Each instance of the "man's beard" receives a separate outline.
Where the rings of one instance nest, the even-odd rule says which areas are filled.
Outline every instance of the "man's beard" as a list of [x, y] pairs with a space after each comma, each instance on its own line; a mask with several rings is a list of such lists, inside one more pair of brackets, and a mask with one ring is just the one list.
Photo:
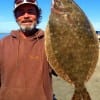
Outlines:
[[24, 34], [28, 36], [34, 34], [33, 31], [34, 33], [34, 29], [36, 29], [37, 22], [33, 22], [35, 23], [30, 24], [32, 25], [26, 26], [19, 23], [18, 24], [21, 30]]

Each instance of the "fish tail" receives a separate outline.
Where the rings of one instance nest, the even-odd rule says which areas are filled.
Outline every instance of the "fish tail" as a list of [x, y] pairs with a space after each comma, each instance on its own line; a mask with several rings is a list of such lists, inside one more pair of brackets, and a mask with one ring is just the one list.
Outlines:
[[73, 100], [81, 100], [81, 93], [76, 89], [75, 89], [72, 99]]
[[83, 99], [84, 100], [91, 100], [91, 98], [86, 88], [84, 86], [84, 89], [83, 89], [81, 94]]
[[85, 86], [83, 85], [77, 85], [76, 87], [75, 85], [75, 90], [73, 95], [72, 100], [91, 100], [91, 97], [90, 97], [88, 92]]

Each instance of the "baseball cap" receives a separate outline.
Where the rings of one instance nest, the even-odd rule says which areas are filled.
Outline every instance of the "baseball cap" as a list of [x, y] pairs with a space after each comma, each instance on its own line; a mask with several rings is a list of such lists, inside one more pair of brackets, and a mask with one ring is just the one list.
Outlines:
[[38, 9], [39, 9], [37, 4], [36, 0], [15, 0], [14, 5], [14, 13], [16, 9], [22, 5], [27, 4], [33, 5]]

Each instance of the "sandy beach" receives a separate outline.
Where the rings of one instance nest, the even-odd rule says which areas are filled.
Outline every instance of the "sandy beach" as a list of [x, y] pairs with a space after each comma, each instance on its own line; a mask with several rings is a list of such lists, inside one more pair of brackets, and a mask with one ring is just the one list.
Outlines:
[[[73, 96], [74, 88], [72, 85], [62, 79], [63, 78], [57, 77], [53, 77], [53, 86], [54, 92], [57, 98], [57, 100], [71, 100], [72, 96]], [[90, 95], [92, 100], [100, 100], [100, 49], [99, 52], [99, 59], [97, 65], [93, 74], [90, 79], [89, 79], [87, 83], [85, 83], [85, 85]]]

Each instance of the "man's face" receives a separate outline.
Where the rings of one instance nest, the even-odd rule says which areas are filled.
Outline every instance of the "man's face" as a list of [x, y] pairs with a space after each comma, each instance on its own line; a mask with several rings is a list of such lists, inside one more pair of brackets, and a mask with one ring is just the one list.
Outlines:
[[36, 6], [30, 5], [24, 4], [26, 5], [23, 5], [18, 8], [17, 8], [16, 12], [15, 16], [16, 14], [16, 20], [18, 24], [23, 32], [27, 32], [32, 30], [36, 27], [37, 21], [37, 11], [35, 7]]

